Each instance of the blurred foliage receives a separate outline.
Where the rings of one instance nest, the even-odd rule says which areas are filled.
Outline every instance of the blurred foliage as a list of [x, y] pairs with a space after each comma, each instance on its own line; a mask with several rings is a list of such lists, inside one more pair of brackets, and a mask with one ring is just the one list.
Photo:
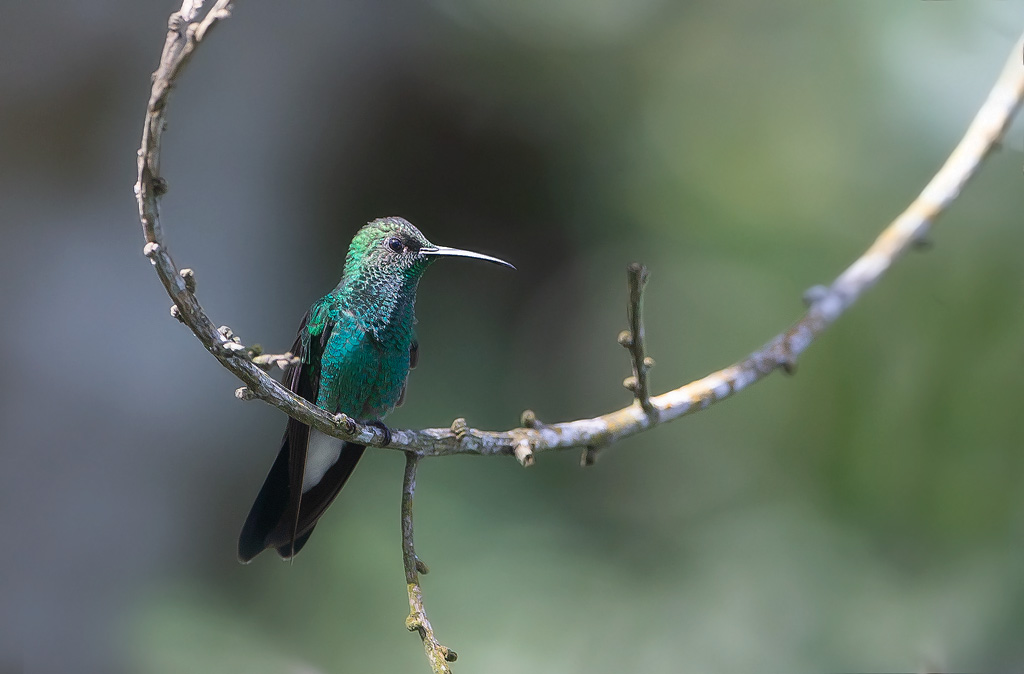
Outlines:
[[[176, 261], [197, 270], [200, 299], [216, 321], [271, 349], [286, 347], [305, 308], [335, 283], [348, 241], [359, 224], [380, 215], [404, 215], [436, 242], [497, 254], [520, 267], [515, 275], [468, 263], [439, 263], [422, 282], [419, 305], [421, 360], [395, 427], [439, 426], [460, 415], [479, 428], [508, 428], [529, 407], [544, 421], [589, 416], [627, 404], [628, 357], [614, 340], [625, 321], [625, 265], [639, 259], [652, 269], [645, 308], [654, 388], [660, 392], [739, 359], [798, 317], [802, 290], [835, 277], [922, 188], [967, 126], [1024, 23], [1022, 2], [776, 3], [449, 0], [334, 3], [322, 1], [283, 6], [241, 4], [197, 54], [173, 99], [163, 167], [171, 188], [162, 209]], [[563, 672], [1020, 670], [1024, 665], [1024, 453], [1020, 418], [1024, 331], [1021, 125], [935, 228], [931, 250], [906, 258], [805, 355], [794, 378], [774, 376], [731, 401], [615, 445], [584, 471], [575, 453], [544, 456], [527, 472], [512, 461], [458, 457], [424, 462], [417, 495], [417, 548], [433, 571], [424, 579], [427, 607], [440, 639], [460, 653], [456, 672]], [[31, 552], [0, 580], [31, 671], [226, 672], [426, 672], [419, 639], [406, 633], [398, 517], [402, 458], [397, 452], [371, 451], [302, 554], [288, 566], [267, 555], [242, 568], [233, 559], [236, 532], [277, 450], [284, 418], [264, 405], [233, 400], [234, 383], [166, 313], [167, 301], [143, 258], [130, 190], [137, 133], [170, 6], [100, 2], [58, 18], [27, 6], [10, 9], [8, 24], [25, 26], [0, 57], [0, 201], [5, 224], [3, 336], [9, 374], [0, 419], [11, 447], [0, 501]], [[43, 28], [66, 48], [58, 59], [37, 38]]]

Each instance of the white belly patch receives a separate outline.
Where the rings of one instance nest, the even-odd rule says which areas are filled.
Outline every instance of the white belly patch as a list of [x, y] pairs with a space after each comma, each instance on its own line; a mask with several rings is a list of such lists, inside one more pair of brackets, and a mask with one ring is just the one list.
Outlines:
[[304, 494], [317, 485], [322, 479], [328, 470], [338, 461], [344, 441], [325, 434], [311, 427], [308, 441], [302, 487], [302, 493]]

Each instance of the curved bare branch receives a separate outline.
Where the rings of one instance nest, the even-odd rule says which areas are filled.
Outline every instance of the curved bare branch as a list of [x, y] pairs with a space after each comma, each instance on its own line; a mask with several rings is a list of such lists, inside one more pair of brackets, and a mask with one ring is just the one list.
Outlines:
[[[503, 432], [480, 431], [457, 423], [453, 427], [418, 430], [392, 430], [390, 448], [410, 452], [422, 457], [456, 454], [512, 455], [528, 466], [537, 453], [585, 446], [591, 459], [597, 448], [651, 427], [656, 422], [666, 422], [703, 409], [729, 397], [780, 368], [788, 372], [813, 341], [888, 270], [902, 254], [924, 239], [935, 219], [952, 203], [993, 147], [997, 145], [1024, 98], [1024, 67], [1020, 59], [1024, 41], [1018, 41], [1003, 71], [965, 135], [942, 168], [909, 207], [884, 230], [868, 250], [828, 286], [817, 286], [806, 294], [810, 307], [801, 319], [741, 361], [653, 398], [646, 393], [646, 378], [635, 375], [638, 386], [636, 404], [596, 417], [552, 424], [531, 423]], [[156, 202], [167, 186], [159, 174], [159, 154], [168, 96], [172, 85], [210, 27], [228, 15], [228, 1], [219, 0], [203, 19], [196, 20], [202, 3], [186, 0], [180, 11], [172, 15], [161, 62], [154, 78], [139, 156], [139, 174], [135, 189], [147, 243], [145, 250], [174, 304], [172, 313], [188, 327], [208, 350], [246, 385], [235, 393], [242, 399], [262, 399], [290, 416], [333, 436], [381, 448], [386, 436], [381, 429], [363, 425], [344, 415], [332, 415], [287, 390], [252, 361], [251, 351], [222, 333], [207, 316], [195, 296], [194, 275], [188, 284], [175, 266], [165, 245]], [[641, 358], [640, 371], [647, 370]]]
[[[420, 430], [392, 430], [389, 447], [407, 452], [402, 501], [402, 537], [404, 562], [411, 610], [406, 627], [419, 632], [434, 672], [449, 673], [456, 654], [438, 643], [424, 611], [419, 575], [427, 569], [417, 557], [413, 544], [412, 508], [417, 465], [422, 457], [464, 453], [514, 456], [525, 466], [533, 464], [536, 453], [584, 446], [583, 464], [592, 463], [599, 448], [629, 435], [700, 410], [729, 397], [779, 369], [791, 372], [799, 356], [906, 252], [925, 238], [933, 222], [954, 200], [1004, 133], [1024, 98], [1024, 39], [1018, 41], [1003, 71], [965, 135], [941, 169], [908, 208], [885, 229], [867, 251], [829, 285], [812, 288], [807, 294], [808, 310], [795, 324], [737, 363], [656, 397], [650, 397], [647, 372], [654, 363], [645, 355], [641, 308], [646, 269], [639, 265], [629, 266], [628, 330], [620, 334], [620, 341], [630, 352], [634, 374], [624, 382], [634, 394], [634, 404], [597, 417], [553, 424], [541, 424], [530, 410], [523, 413], [521, 427], [498, 433], [470, 429], [462, 418], [450, 427]], [[146, 241], [144, 250], [173, 302], [171, 314], [188, 327], [210, 353], [245, 384], [235, 392], [240, 399], [263, 399], [292, 417], [336, 437], [380, 447], [386, 439], [384, 430], [361, 424], [342, 414], [332, 415], [288, 391], [263, 370], [295, 365], [291, 353], [262, 355], [258, 349], [246, 348], [227, 326], [215, 327], [196, 298], [196, 278], [191, 269], [177, 269], [168, 251], [159, 218], [158, 200], [167, 187], [159, 172], [160, 148], [169, 94], [178, 76], [210, 29], [229, 14], [229, 0], [219, 0], [200, 18], [203, 0], [184, 0], [180, 10], [171, 15], [160, 64], [154, 76], [138, 158], [138, 179], [135, 190]]]

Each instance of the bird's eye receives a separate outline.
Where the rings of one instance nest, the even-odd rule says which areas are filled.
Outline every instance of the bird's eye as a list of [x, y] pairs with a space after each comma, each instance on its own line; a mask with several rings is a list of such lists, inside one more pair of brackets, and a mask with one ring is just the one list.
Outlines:
[[392, 237], [387, 240], [386, 244], [392, 251], [396, 253], [400, 253], [404, 250], [404, 246], [402, 242], [398, 237]]

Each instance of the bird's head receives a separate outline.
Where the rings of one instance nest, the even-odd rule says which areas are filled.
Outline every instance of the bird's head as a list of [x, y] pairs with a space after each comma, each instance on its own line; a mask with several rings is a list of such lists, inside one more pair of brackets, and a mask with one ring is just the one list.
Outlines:
[[471, 251], [434, 245], [413, 225], [401, 217], [386, 217], [372, 221], [358, 231], [350, 245], [345, 264], [345, 276], [351, 278], [373, 279], [385, 277], [398, 278], [415, 283], [430, 263], [442, 256], [474, 258], [514, 268], [511, 264], [500, 259]]

